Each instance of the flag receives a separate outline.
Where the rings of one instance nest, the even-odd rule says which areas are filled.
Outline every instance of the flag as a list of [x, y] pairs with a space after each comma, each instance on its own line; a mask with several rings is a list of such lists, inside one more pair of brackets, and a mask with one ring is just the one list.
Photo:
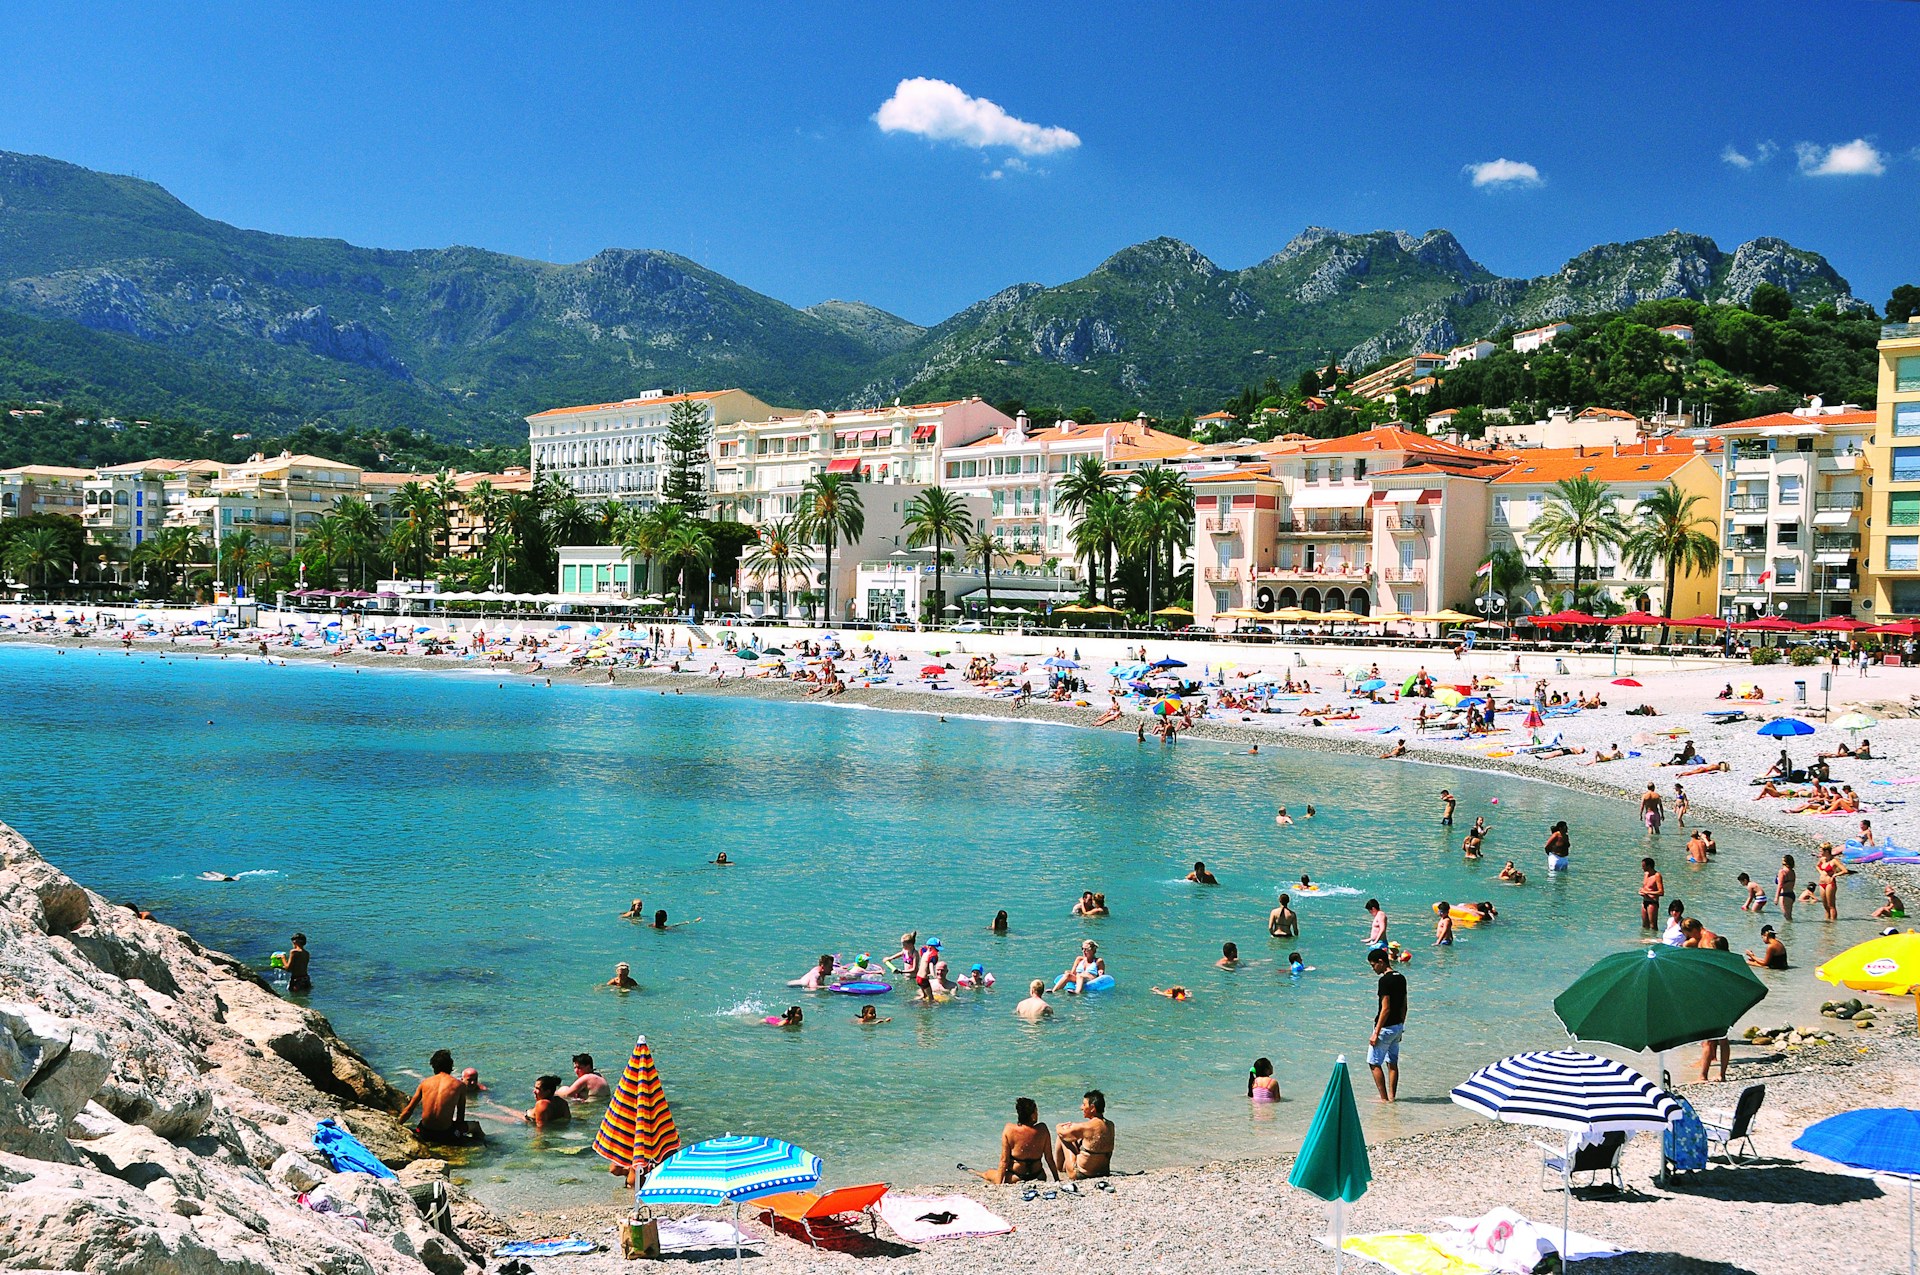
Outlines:
[[1488, 561], [1480, 565], [1475, 572], [1476, 578], [1490, 576], [1492, 568], [1492, 563], [1490, 559]]
[[1763, 586], [1775, 575], [1774, 570], [1770, 568], [1759, 575], [1757, 582], [1758, 585]]

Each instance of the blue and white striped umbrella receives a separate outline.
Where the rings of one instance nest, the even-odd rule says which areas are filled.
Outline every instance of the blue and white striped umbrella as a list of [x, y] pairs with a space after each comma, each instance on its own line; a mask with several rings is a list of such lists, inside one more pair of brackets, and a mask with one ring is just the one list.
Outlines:
[[821, 1158], [783, 1141], [765, 1137], [728, 1134], [677, 1150], [652, 1171], [636, 1197], [644, 1204], [685, 1204], [714, 1206], [740, 1203], [818, 1185], [824, 1167]]
[[1638, 1071], [1619, 1062], [1573, 1049], [1523, 1053], [1505, 1058], [1475, 1073], [1450, 1093], [1454, 1102], [1499, 1121], [1591, 1134], [1665, 1129], [1681, 1116], [1679, 1103]]

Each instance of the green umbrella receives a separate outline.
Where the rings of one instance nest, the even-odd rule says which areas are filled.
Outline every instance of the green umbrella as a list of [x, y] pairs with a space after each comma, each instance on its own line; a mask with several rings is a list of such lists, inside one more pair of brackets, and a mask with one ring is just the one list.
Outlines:
[[1362, 1197], [1371, 1181], [1370, 1163], [1344, 1056], [1338, 1057], [1312, 1123], [1288, 1178], [1289, 1184], [1332, 1203], [1332, 1226], [1336, 1273], [1343, 1268], [1344, 1205]]
[[1554, 1000], [1555, 1012], [1575, 1040], [1610, 1042], [1628, 1049], [1660, 1052], [1690, 1043], [1721, 1038], [1739, 1018], [1767, 995], [1767, 988], [1740, 955], [1709, 949], [1676, 948], [1661, 944], [1638, 951], [1621, 952], [1601, 959]]

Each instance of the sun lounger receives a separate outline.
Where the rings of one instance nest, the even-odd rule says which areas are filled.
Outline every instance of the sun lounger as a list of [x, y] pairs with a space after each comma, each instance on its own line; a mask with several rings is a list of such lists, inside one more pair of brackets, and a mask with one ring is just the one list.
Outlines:
[[[1710, 1110], [1701, 1117], [1706, 1131], [1709, 1147], [1718, 1146], [1722, 1154], [1730, 1164], [1739, 1164], [1758, 1155], [1751, 1137], [1751, 1128], [1765, 1099], [1766, 1085], [1748, 1085], [1740, 1093], [1733, 1108], [1725, 1110]], [[1745, 1153], [1736, 1153], [1736, 1144], [1745, 1143]]]
[[774, 1217], [796, 1224], [811, 1244], [818, 1246], [817, 1228], [847, 1230], [864, 1216], [870, 1233], [877, 1234], [877, 1205], [890, 1189], [887, 1183], [874, 1183], [837, 1189], [823, 1193], [791, 1192], [773, 1196], [758, 1201], [767, 1215], [768, 1225]]

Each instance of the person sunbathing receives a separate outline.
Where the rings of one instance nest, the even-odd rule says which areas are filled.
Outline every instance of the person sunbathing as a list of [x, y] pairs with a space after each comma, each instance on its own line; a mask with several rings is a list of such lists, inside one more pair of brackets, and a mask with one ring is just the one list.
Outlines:
[[1757, 701], [1765, 699], [1764, 693], [1757, 686], [1750, 688], [1738, 697], [1743, 700]]
[[1717, 763], [1703, 764], [1677, 772], [1680, 777], [1688, 777], [1711, 773], [1720, 773], [1730, 771], [1730, 763], [1722, 761]]
[[1676, 754], [1666, 762], [1656, 763], [1661, 766], [1681, 766], [1694, 764], [1699, 761], [1699, 755], [1693, 742], [1689, 739]]
[[1057, 1178], [1056, 1155], [1049, 1127], [1037, 1119], [1037, 1106], [1031, 1098], [1021, 1097], [1015, 1101], [1015, 1121], [1006, 1125], [1003, 1130], [998, 1168], [982, 1171], [970, 1170], [990, 1183], [1003, 1184], [1014, 1182], [1043, 1180], [1052, 1172]]
[[1610, 750], [1603, 750], [1595, 754], [1591, 760], [1582, 764], [1591, 765], [1625, 760], [1625, 754], [1617, 743], [1612, 745]]
[[1403, 739], [1396, 742], [1393, 747], [1382, 755], [1382, 759], [1393, 759], [1405, 756], [1409, 752], [1407, 740]]
[[1769, 778], [1763, 782], [1754, 799], [1759, 800], [1766, 798], [1795, 798], [1803, 795], [1798, 789], [1791, 787], [1782, 787]]
[[1554, 759], [1574, 755], [1584, 755], [1586, 751], [1584, 747], [1572, 745], [1561, 745], [1533, 754], [1537, 759]]

